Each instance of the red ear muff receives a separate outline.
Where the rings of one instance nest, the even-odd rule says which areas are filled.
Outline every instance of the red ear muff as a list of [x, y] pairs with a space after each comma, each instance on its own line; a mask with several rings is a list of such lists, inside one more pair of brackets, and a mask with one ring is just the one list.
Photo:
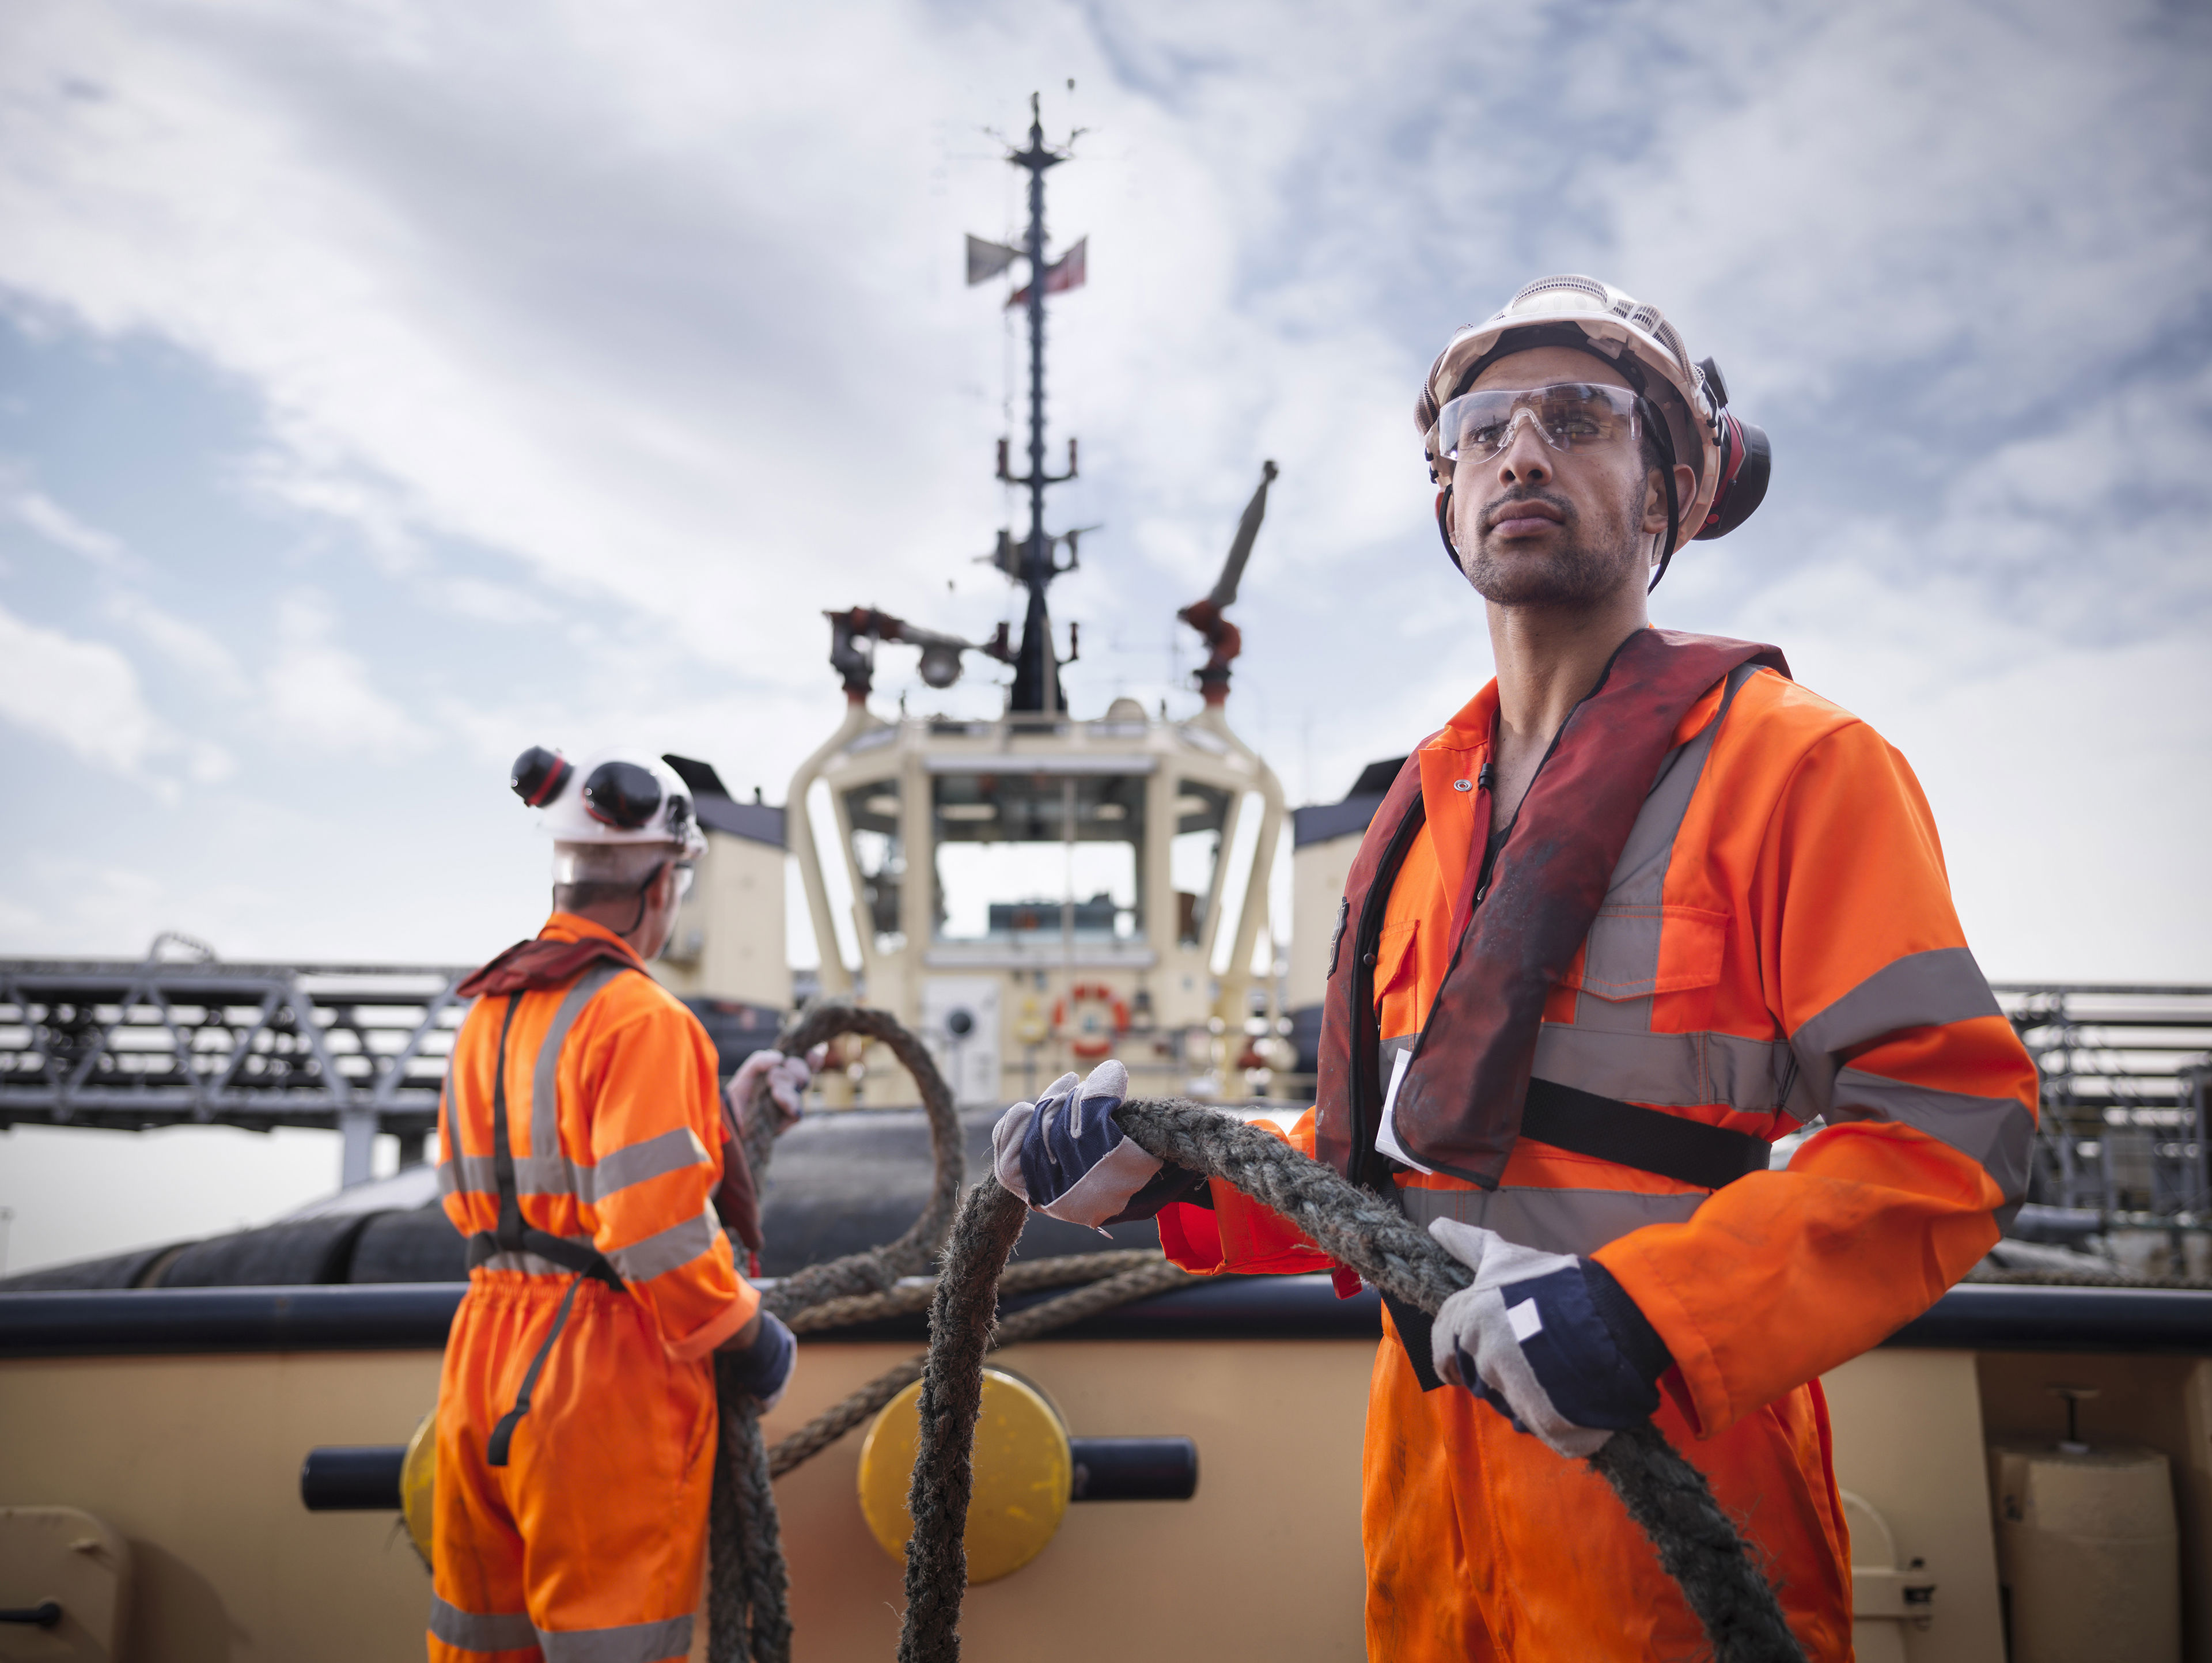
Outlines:
[[574, 771], [573, 767], [559, 752], [535, 745], [519, 756], [511, 768], [510, 787], [529, 807], [542, 807], [559, 798]]
[[1465, 574], [1449, 531], [1449, 514], [1454, 489], [1447, 483], [1438, 494], [1436, 505], [1436, 520], [1442, 543], [1455, 570], [1464, 577]]
[[1709, 539], [1726, 535], [1746, 521], [1764, 500], [1771, 474], [1771, 445], [1764, 430], [1722, 410], [1723, 454], [1720, 483], [1705, 522], [1695, 535], [1698, 540]]

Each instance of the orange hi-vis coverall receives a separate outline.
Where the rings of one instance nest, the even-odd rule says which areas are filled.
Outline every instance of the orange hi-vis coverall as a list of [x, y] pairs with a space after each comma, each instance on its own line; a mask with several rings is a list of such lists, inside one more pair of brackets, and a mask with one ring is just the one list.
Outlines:
[[[1759, 1553], [1808, 1658], [1844, 1660], [1852, 1650], [1849, 1553], [1819, 1378], [1927, 1308], [1988, 1249], [2024, 1192], [2037, 1103], [2034, 1069], [1964, 944], [1929, 807], [1904, 760], [1863, 723], [1771, 670], [1744, 668], [1691, 706], [1636, 822], [1581, 951], [1546, 1002], [1533, 1063], [1535, 1077], [1771, 1141], [1818, 1120], [1825, 1123], [1788, 1163], [1709, 1190], [1521, 1137], [1495, 1190], [1398, 1167], [1398, 1201], [1413, 1219], [1460, 1218], [1540, 1249], [1591, 1255], [1616, 1278], [1672, 1353], [1656, 1424], [1700, 1469]], [[1691, 1657], [1705, 1649], [1697, 1621], [1605, 1482], [1453, 1386], [1424, 1392], [1388, 1314], [1371, 1383], [1363, 1464], [1367, 1654], [1377, 1663]], [[1382, 1077], [1419, 1033], [1451, 960], [1455, 905], [1483, 849], [1476, 805], [1498, 706], [1492, 683], [1417, 753], [1425, 819], [1390, 889], [1372, 974]], [[1215, 1180], [1209, 1208], [1179, 1203], [1159, 1218], [1169, 1256], [1192, 1272], [1310, 1272], [1328, 1263], [1284, 1220]], [[1314, 1153], [1316, 1117], [1309, 1112], [1290, 1141]]]
[[[479, 1663], [654, 1663], [686, 1655], [699, 1594], [718, 1423], [711, 1353], [752, 1317], [760, 1297], [740, 1276], [709, 1200], [721, 1176], [723, 1132], [714, 1047], [696, 1018], [653, 979], [614, 934], [580, 917], [556, 912], [539, 941], [612, 943], [620, 961], [600, 960], [560, 986], [478, 999], [457, 1036], [441, 1112], [441, 1184], [447, 1215], [464, 1234], [482, 1238], [499, 1223], [493, 1132], [500, 1057], [504, 1047], [504, 1106], [520, 1209], [526, 1224], [603, 1254], [622, 1290], [531, 1253], [496, 1253], [476, 1265], [447, 1341], [439, 1401], [429, 1658]], [[529, 1399], [497, 1466], [489, 1453], [495, 1429], [527, 1390]]]

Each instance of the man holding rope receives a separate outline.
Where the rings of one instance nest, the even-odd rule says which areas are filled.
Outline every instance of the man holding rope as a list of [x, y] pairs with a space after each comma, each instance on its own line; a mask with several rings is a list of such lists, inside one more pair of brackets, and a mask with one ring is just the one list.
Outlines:
[[[1765, 490], [1765, 438], [1733, 416], [1712, 361], [1694, 365], [1659, 312], [1585, 276], [1534, 282], [1483, 326], [1462, 330], [1432, 365], [1416, 404], [1447, 554], [1484, 599], [1498, 677], [1411, 756], [1366, 833], [1332, 940], [1316, 1103], [1290, 1141], [1423, 1223], [1476, 1275], [1434, 1320], [1391, 1302], [1370, 1389], [1363, 1509], [1368, 1654], [1379, 1661], [1696, 1655], [1702, 1631], [1650, 1545], [1580, 1457], [1648, 1417], [1698, 1468], [1759, 1555], [1808, 1658], [1850, 1655], [1850, 1555], [1818, 1378], [1924, 1310], [1985, 1252], [2023, 1195], [2035, 1122], [2034, 1071], [1963, 941], [1929, 810], [1905, 762], [1864, 724], [1795, 683], [1775, 648], [1651, 628], [1645, 595], [1683, 543], [1740, 525]], [[1330, 1262], [1276, 1213], [1146, 1155], [1114, 1121], [1128, 1077], [1112, 1061], [1008, 1112], [995, 1135], [999, 1179], [1042, 1212], [1094, 1225], [1157, 1215], [1169, 1256], [1194, 1272], [1303, 1272]], [[1784, 1168], [1768, 1169], [1774, 1140], [1815, 1126]]]
[[[686, 1656], [700, 1588], [717, 1443], [716, 1353], [726, 1358], [725, 1384], [770, 1405], [788, 1385], [797, 1350], [793, 1335], [741, 1273], [724, 1224], [757, 1249], [757, 1214], [736, 1118], [717, 1097], [715, 1051], [699, 1020], [645, 970], [666, 946], [704, 842], [687, 788], [666, 765], [642, 755], [605, 754], [578, 764], [535, 746], [517, 759], [510, 784], [554, 839], [553, 912], [537, 937], [510, 947], [459, 985], [474, 1003], [456, 1039], [441, 1102], [440, 1182], [448, 1217], [469, 1240], [470, 1288], [453, 1320], [439, 1390], [429, 1659], [434, 1663], [552, 1658], [644, 1663]], [[729, 1106], [795, 1117], [811, 1062], [763, 1051], [746, 1059], [732, 1083]]]

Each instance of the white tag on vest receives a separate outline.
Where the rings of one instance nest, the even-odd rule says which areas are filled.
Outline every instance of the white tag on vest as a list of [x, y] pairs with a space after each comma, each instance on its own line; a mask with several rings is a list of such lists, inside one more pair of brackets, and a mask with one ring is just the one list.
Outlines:
[[1424, 1174], [1435, 1175], [1433, 1171], [1406, 1151], [1397, 1138], [1395, 1128], [1395, 1103], [1400, 1087], [1412, 1061], [1413, 1047], [1409, 1045], [1398, 1052], [1387, 1092], [1374, 1147], [1379, 1152]]

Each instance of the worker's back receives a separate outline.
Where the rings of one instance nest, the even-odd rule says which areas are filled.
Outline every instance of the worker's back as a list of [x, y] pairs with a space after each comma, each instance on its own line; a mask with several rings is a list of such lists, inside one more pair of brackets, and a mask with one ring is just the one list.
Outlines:
[[[722, 1238], [709, 1199], [720, 1176], [720, 1122], [713, 1045], [694, 1015], [651, 979], [608, 932], [557, 913], [539, 939], [604, 944], [607, 954], [564, 981], [478, 1000], [457, 1038], [443, 1109], [447, 1131], [439, 1176], [447, 1215], [465, 1235], [491, 1232], [498, 1220], [493, 1128], [503, 1033], [507, 1133], [523, 1222], [558, 1236], [590, 1243], [651, 1300], [673, 1350], [729, 1302], [736, 1284], [726, 1246], [720, 1248], [718, 1277], [700, 1257], [715, 1257]], [[486, 1261], [492, 1269], [551, 1272], [557, 1267], [501, 1253]], [[660, 1284], [666, 1272], [688, 1267], [699, 1274]]]
[[697, 1593], [717, 1411], [710, 1353], [750, 1320], [759, 1298], [740, 1278], [710, 1200], [721, 1174], [722, 1132], [713, 1047], [695, 1017], [652, 980], [611, 930], [556, 912], [536, 941], [513, 949], [472, 980], [482, 993], [458, 1035], [441, 1112], [441, 1187], [448, 1217], [471, 1240], [471, 1288], [455, 1319], [441, 1385], [431, 1656], [436, 1660], [604, 1638], [594, 1654], [651, 1660], [684, 1654]]

